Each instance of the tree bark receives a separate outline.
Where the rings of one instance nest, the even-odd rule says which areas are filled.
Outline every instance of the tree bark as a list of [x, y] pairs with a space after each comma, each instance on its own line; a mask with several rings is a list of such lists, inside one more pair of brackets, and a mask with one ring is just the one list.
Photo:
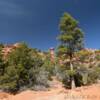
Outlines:
[[[74, 77], [72, 75], [71, 80], [71, 89], [74, 89], [76, 87]], [[72, 62], [70, 60], [70, 69], [72, 73], [74, 71]]]

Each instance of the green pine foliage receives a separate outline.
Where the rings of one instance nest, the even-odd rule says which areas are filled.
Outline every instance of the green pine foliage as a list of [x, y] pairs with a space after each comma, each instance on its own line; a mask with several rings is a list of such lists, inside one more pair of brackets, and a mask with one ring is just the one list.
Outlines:
[[[28, 47], [25, 43], [21, 43], [19, 47], [15, 49], [10, 53], [9, 54], [6, 61], [6, 67], [4, 67], [3, 63], [4, 62], [0, 62], [2, 63], [0, 67], [0, 74], [3, 74], [0, 77], [0, 89], [1, 89], [8, 92], [15, 92], [29, 88], [32, 88], [37, 85], [41, 86], [40, 89], [42, 86], [47, 87], [48, 85], [48, 81], [51, 74], [48, 74], [52, 72], [50, 71], [52, 70], [48, 69], [51, 65], [50, 64], [50, 60], [49, 63], [46, 61], [41, 59], [43, 58], [39, 55], [37, 50], [36, 49], [32, 49]], [[4, 70], [2, 70], [2, 68], [3, 66], [4, 68]]]
[[[58, 54], [61, 55], [69, 56], [70, 60], [69, 67], [70, 65], [70, 71], [67, 71], [71, 73], [69, 75], [71, 79], [69, 80], [71, 81], [70, 84], [74, 78], [75, 73], [74, 75], [73, 72], [74, 74], [74, 67], [72, 62], [73, 56], [74, 58], [74, 53], [82, 49], [83, 47], [83, 40], [84, 36], [82, 31], [80, 27], [79, 26], [78, 21], [75, 20], [70, 14], [66, 13], [64, 13], [64, 14], [61, 18], [59, 28], [60, 26], [60, 35], [58, 36], [58, 40], [59, 40], [61, 44], [58, 48]], [[72, 89], [74, 86], [71, 86]]]

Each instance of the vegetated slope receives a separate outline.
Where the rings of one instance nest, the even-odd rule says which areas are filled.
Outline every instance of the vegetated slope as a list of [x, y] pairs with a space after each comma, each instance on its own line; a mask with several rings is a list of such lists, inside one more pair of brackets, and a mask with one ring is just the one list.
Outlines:
[[[10, 95], [6, 93], [0, 93], [0, 100], [100, 100], [100, 85], [93, 85], [88, 87], [86, 86], [74, 89], [75, 90], [69, 90], [64, 88], [62, 83], [58, 81], [54, 78], [53, 81], [50, 82], [50, 86], [51, 86], [48, 91], [33, 91], [27, 90], [29, 86], [28, 87], [29, 83], [30, 83], [30, 87], [34, 86], [39, 85], [40, 88], [41, 86], [41, 84], [47, 86], [48, 77], [44, 77], [49, 73], [46, 72], [52, 72], [52, 70], [50, 69], [52, 65], [50, 62], [50, 58], [49, 54], [44, 54], [40, 52], [39, 53], [35, 50], [32, 49], [30, 53], [30, 49], [25, 46], [23, 49], [23, 45], [22, 47], [13, 53], [10, 57], [15, 57], [13, 58], [11, 58], [9, 62], [10, 66], [5, 66], [11, 70], [4, 70], [6, 71], [4, 72], [8, 71], [15, 72], [13, 71], [12, 71], [12, 67], [14, 67], [13, 69], [15, 69], [15, 64], [12, 66], [12, 61], [15, 62], [16, 58], [16, 54], [17, 56], [17, 58], [21, 58], [19, 62], [19, 60], [17, 60], [17, 66], [16, 68], [18, 68], [17, 72], [18, 76], [19, 76], [19, 71], [22, 71], [20, 74], [23, 76], [24, 76], [22, 72], [23, 72], [25, 68], [25, 72], [28, 71], [24, 74], [26, 75], [30, 69], [30, 74], [32, 70], [30, 68], [32, 68], [37, 72], [39, 73], [34, 74], [35, 77], [31, 77], [28, 79], [26, 78], [28, 77], [18, 77], [18, 81], [20, 83], [21, 83], [19, 90], [23, 89], [24, 90], [23, 83], [26, 87], [26, 91], [20, 93], [15, 95]], [[75, 67], [80, 67], [80, 69], [83, 67], [85, 67], [89, 69], [86, 73], [89, 73], [90, 77], [89, 75], [87, 78], [89, 77], [89, 83], [93, 84], [94, 82], [95, 84], [95, 79], [100, 79], [100, 58], [100, 51], [83, 50], [83, 51], [78, 52], [74, 58], [73, 59], [73, 64], [77, 66]], [[9, 84], [5, 85], [7, 88], [8, 86], [12, 89], [13, 84], [11, 84], [12, 81], [9, 81], [13, 76], [17, 73], [13, 73], [14, 75], [10, 75], [8, 74], [13, 74], [9, 72], [6, 74], [10, 76], [9, 77], [8, 76], [6, 81], [2, 80], [1, 85], [3, 86], [2, 82], [6, 82], [5, 83], [9, 82]], [[24, 62], [27, 62], [28, 60], [29, 62], [28, 63], [31, 63], [29, 69], [27, 70], [27, 63], [25, 64]], [[27, 82], [28, 81], [26, 80], [32, 80], [32, 78], [34, 78], [34, 81], [32, 83], [34, 82], [35, 83], [31, 85], [31, 81]], [[66, 64], [68, 60], [66, 60], [67, 58], [63, 61], [66, 67], [67, 67]], [[24, 56], [28, 54], [30, 58], [30, 59], [26, 56]], [[83, 71], [78, 70], [81, 74]], [[52, 76], [53, 74], [49, 75], [47, 76]], [[69, 77], [65, 77], [66, 80], [67, 79]], [[90, 85], [88, 83], [84, 85]], [[35, 66], [32, 67], [31, 64]], [[54, 69], [55, 65], [54, 67], [53, 65], [53, 71]], [[60, 69], [59, 71], [62, 73], [62, 72]], [[15, 88], [17, 87], [14, 84]], [[29, 50], [28, 51], [28, 52], [25, 51]], [[56, 67], [58, 67], [57, 64]], [[5, 80], [6, 77], [4, 77]], [[16, 80], [16, 79], [17, 78], [13, 79]], [[27, 83], [25, 84], [24, 84], [25, 82]], [[64, 86], [66, 84], [65, 82]], [[21, 49], [22, 51], [19, 50]], [[1, 62], [2, 64], [2, 59]], [[32, 59], [32, 62], [30, 62], [31, 61]], [[42, 65], [41, 63], [42, 60]], [[93, 68], [95, 67], [96, 69]], [[38, 68], [39, 70], [36, 69]], [[45, 68], [46, 70], [43, 69]], [[34, 64], [33, 62], [34, 60]], [[61, 75], [60, 73], [59, 75]], [[28, 74], [27, 76], [29, 76]], [[63, 74], [62, 76], [64, 76]], [[60, 81], [62, 81], [61, 79]], [[42, 88], [44, 88], [43, 86]], [[32, 89], [34, 89], [33, 87]], [[23, 52], [24, 51], [26, 52]], [[13, 55], [14, 53], [14, 56]], [[39, 59], [36, 59], [37, 58]], [[38, 64], [40, 65], [37, 65]], [[22, 66], [19, 66], [20, 65]], [[20, 69], [21, 67], [21, 70]], [[20, 81], [21, 80], [23, 81]]]
[[50, 87], [48, 91], [34, 91], [28, 90], [15, 95], [11, 95], [6, 93], [0, 93], [0, 100], [100, 100], [100, 86], [99, 84], [95, 84], [90, 86], [87, 86], [76, 88], [72, 90], [68, 90], [64, 89], [62, 83], [61, 83], [58, 81], [54, 79], [51, 84], [51, 89]]

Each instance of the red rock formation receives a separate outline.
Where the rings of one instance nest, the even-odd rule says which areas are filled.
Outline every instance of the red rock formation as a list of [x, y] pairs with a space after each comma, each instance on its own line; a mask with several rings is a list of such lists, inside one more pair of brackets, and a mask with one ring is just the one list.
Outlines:
[[53, 62], [54, 64], [55, 59], [54, 48], [50, 48], [50, 56], [51, 62]]
[[19, 43], [15, 43], [17, 44], [9, 45], [5, 45], [2, 51], [2, 52], [4, 59], [5, 59], [10, 52], [15, 49], [19, 46]]

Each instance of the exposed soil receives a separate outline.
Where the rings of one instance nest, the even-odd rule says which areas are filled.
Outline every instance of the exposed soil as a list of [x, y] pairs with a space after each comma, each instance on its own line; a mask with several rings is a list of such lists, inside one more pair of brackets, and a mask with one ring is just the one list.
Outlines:
[[54, 79], [52, 83], [51, 84], [51, 88], [47, 91], [34, 91], [28, 90], [15, 95], [12, 95], [5, 93], [0, 92], [0, 100], [100, 100], [100, 86], [99, 84], [95, 84], [91, 86], [87, 86], [76, 88], [72, 90], [68, 90], [64, 89], [62, 84], [58, 81]]

